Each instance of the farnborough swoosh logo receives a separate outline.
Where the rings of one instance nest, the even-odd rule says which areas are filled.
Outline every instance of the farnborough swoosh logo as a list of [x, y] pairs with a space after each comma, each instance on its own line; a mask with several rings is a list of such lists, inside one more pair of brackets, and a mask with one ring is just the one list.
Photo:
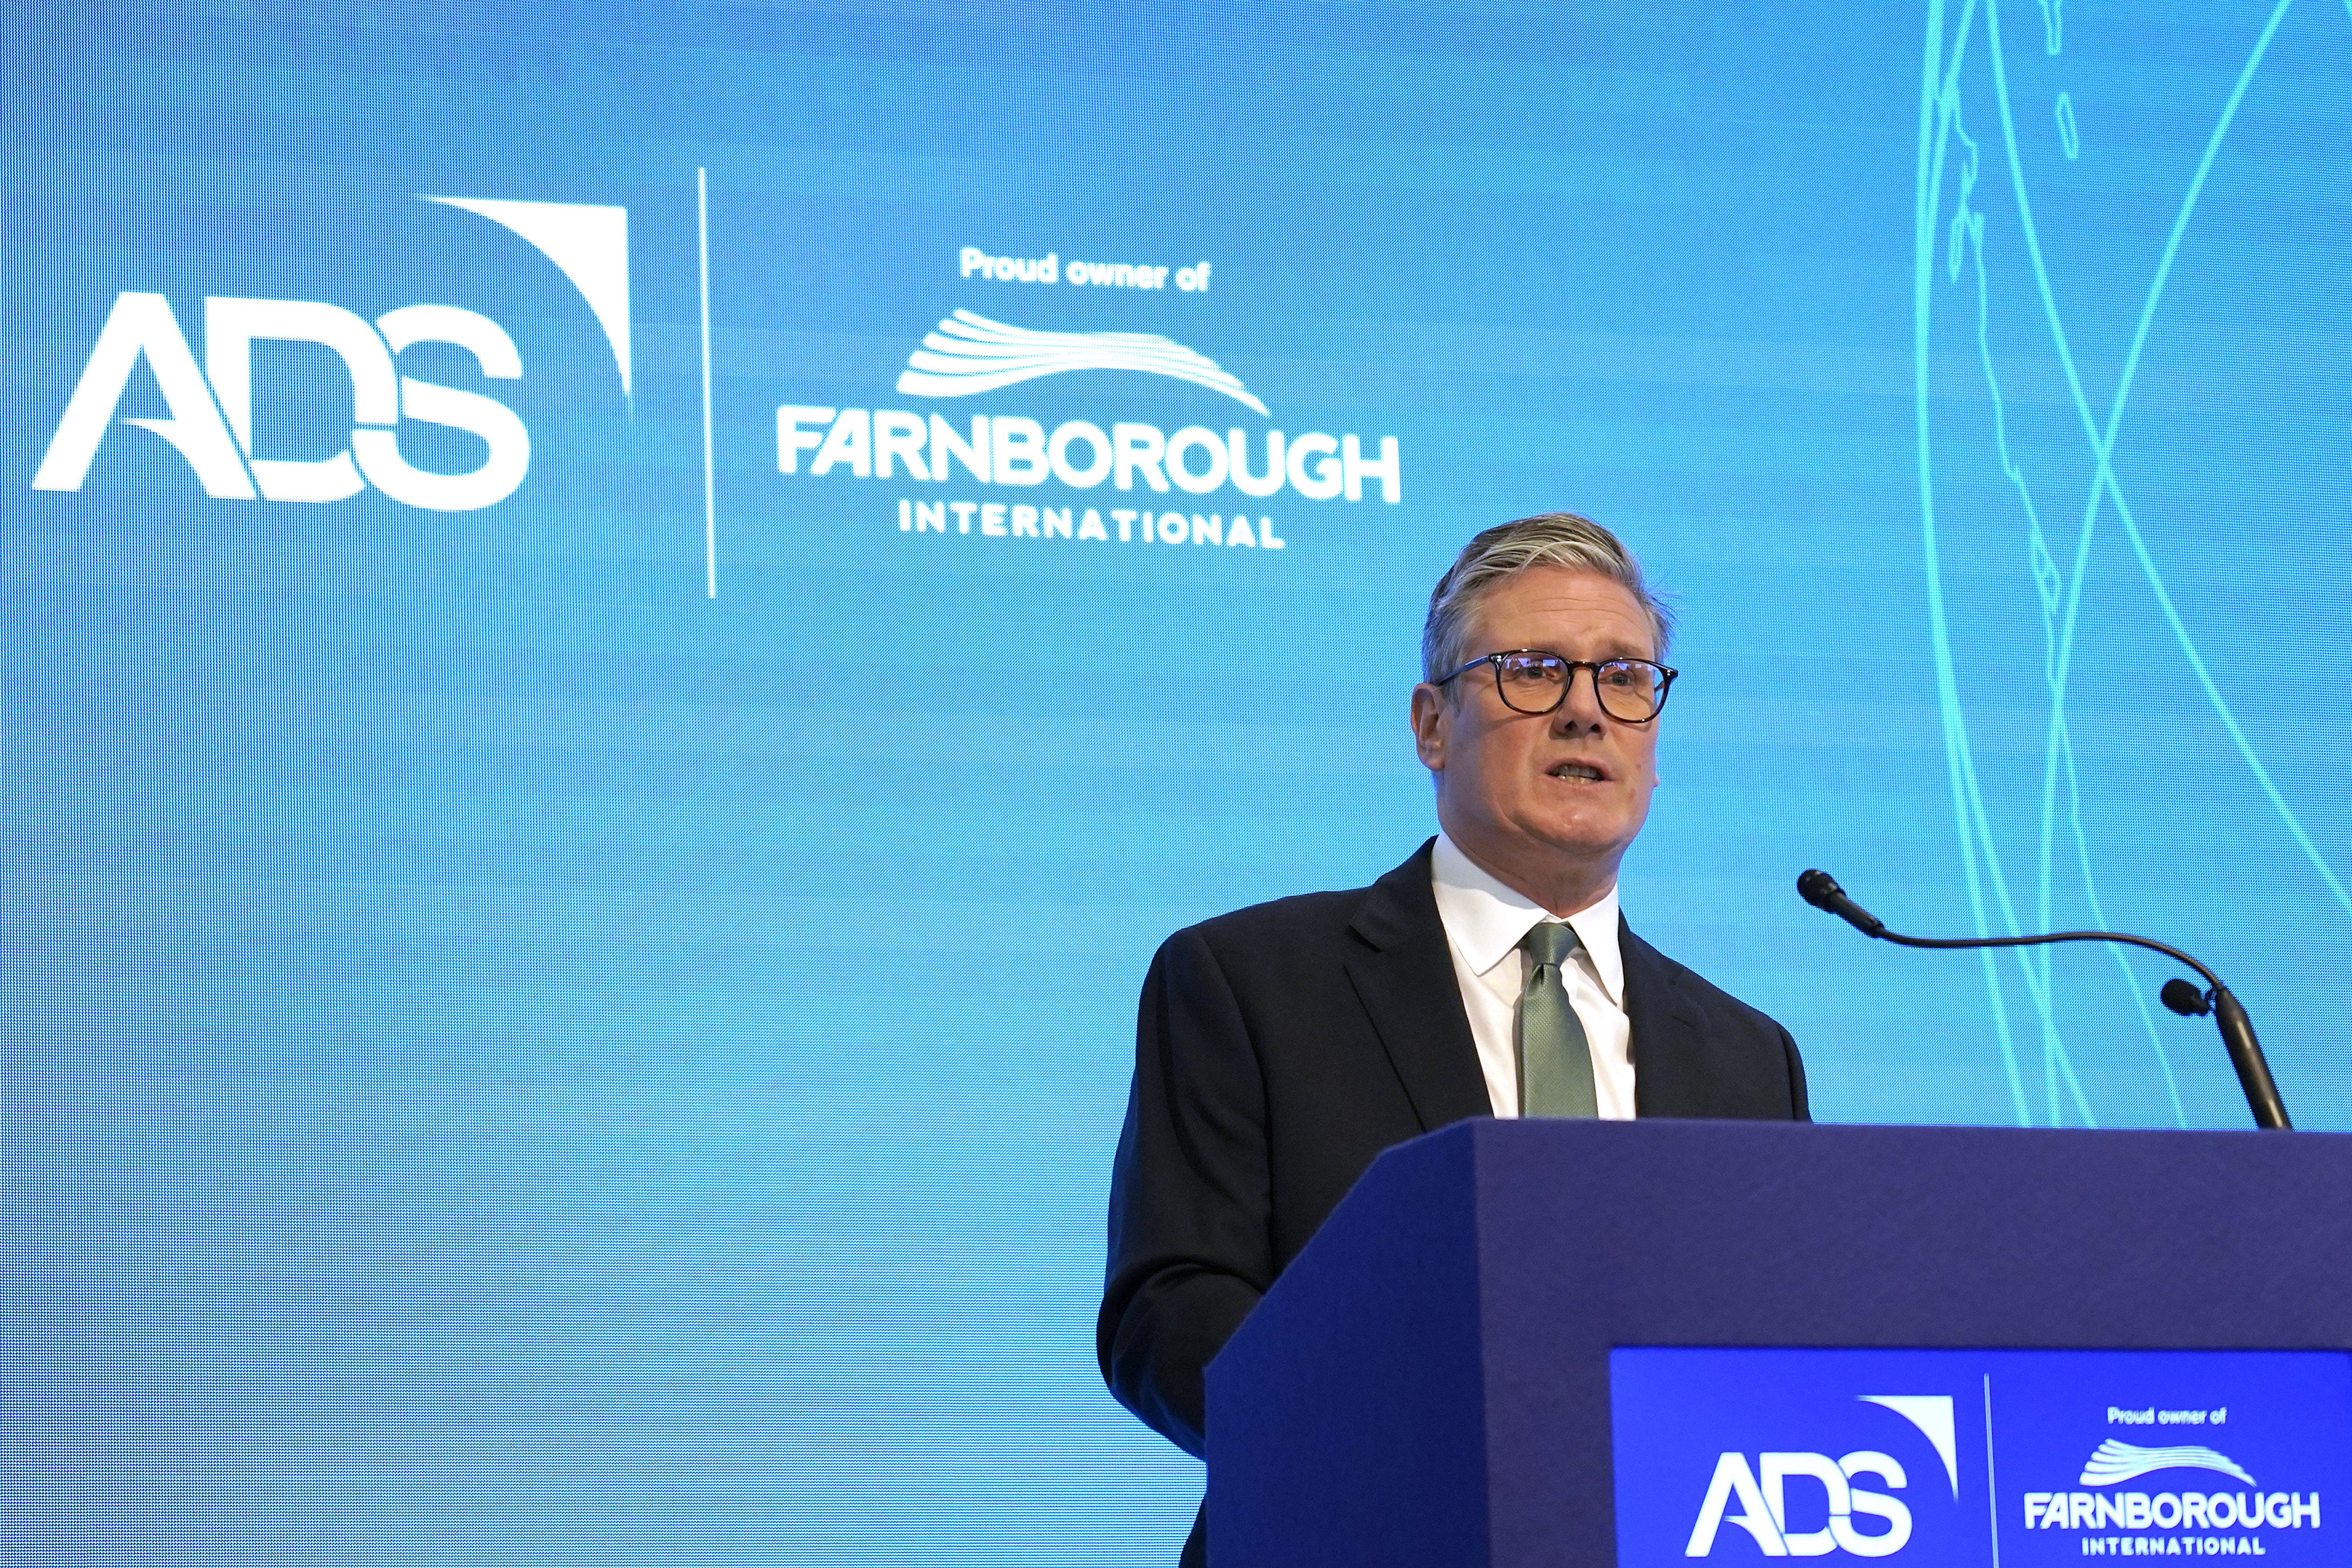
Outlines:
[[1172, 377], [1220, 392], [1266, 416], [1266, 407], [1234, 376], [1198, 351], [1157, 334], [1118, 332], [1060, 332], [1025, 329], [1001, 323], [960, 308], [925, 337], [895, 384], [902, 394], [954, 398], [980, 393], [1055, 374], [1081, 370], [1126, 370]]
[[2250, 1486], [2256, 1484], [2252, 1477], [2233, 1461], [2212, 1448], [2200, 1446], [2141, 1448], [2111, 1439], [2103, 1442], [2086, 1463], [2078, 1484], [2089, 1486], [2108, 1486], [2167, 1469], [2200, 1469], [2229, 1475]]

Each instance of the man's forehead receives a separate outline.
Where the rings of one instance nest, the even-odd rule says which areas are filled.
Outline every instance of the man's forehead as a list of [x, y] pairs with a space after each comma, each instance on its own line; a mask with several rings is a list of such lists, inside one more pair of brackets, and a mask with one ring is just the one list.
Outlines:
[[1608, 652], [1632, 656], [1649, 656], [1653, 641], [1651, 622], [1630, 590], [1612, 578], [1594, 572], [1544, 567], [1525, 571], [1497, 585], [1481, 602], [1479, 621], [1483, 632], [1506, 637], [1540, 633], [1535, 640], [1568, 638], [1609, 643]]

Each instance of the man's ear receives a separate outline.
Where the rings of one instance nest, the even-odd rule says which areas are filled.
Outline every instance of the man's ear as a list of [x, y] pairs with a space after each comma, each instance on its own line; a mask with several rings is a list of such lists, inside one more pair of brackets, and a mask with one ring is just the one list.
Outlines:
[[1422, 762], [1433, 772], [1443, 772], [1450, 707], [1442, 690], [1427, 682], [1414, 687], [1412, 695], [1410, 716], [1417, 753]]

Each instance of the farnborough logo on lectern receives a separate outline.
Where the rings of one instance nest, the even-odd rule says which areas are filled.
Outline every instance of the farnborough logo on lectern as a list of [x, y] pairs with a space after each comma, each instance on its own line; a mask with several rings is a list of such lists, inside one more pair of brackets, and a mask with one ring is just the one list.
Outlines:
[[[2141, 1447], [2109, 1438], [2092, 1452], [2072, 1491], [2027, 1491], [2021, 1498], [2025, 1530], [2083, 1532], [2079, 1546], [2085, 1556], [2192, 1555], [2269, 1556], [2270, 1547], [2259, 1531], [2317, 1530], [2322, 1525], [2320, 1495], [2315, 1491], [2264, 1490], [2247, 1469], [2211, 1446]], [[2160, 1490], [2115, 1490], [2124, 1483], [2174, 1471], [2189, 1471]], [[2237, 1483], [2222, 1488], [2193, 1472]]]
[[[204, 300], [202, 368], [171, 302], [160, 293], [124, 290], [115, 299], [31, 483], [37, 491], [79, 492], [117, 423], [119, 403], [140, 364], [148, 367], [168, 414], [119, 421], [163, 438], [186, 463], [205, 494], [215, 498], [324, 503], [345, 499], [371, 486], [403, 505], [438, 511], [477, 511], [508, 498], [523, 482], [530, 459], [530, 435], [514, 411], [491, 397], [399, 373], [397, 357], [411, 347], [434, 342], [466, 350], [487, 379], [513, 381], [524, 374], [520, 355], [503, 327], [477, 312], [438, 303], [404, 306], [370, 319], [324, 301], [213, 297]], [[553, 262], [580, 292], [610, 342], [625, 397], [632, 392], [626, 212], [620, 207], [430, 196], [424, 199], [485, 217], [517, 235]], [[351, 434], [344, 448], [324, 458], [265, 457], [256, 452], [251, 348], [258, 340], [313, 344], [334, 351], [349, 378]], [[397, 433], [404, 421], [457, 428], [479, 439], [487, 455], [475, 469], [456, 475], [418, 468], [403, 455]]]

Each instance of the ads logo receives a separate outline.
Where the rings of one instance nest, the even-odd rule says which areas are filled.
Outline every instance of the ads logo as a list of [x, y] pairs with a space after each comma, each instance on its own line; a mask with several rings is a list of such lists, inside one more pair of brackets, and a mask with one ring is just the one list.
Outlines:
[[[138, 366], [148, 366], [168, 416], [119, 421], [162, 437], [184, 458], [205, 493], [215, 498], [323, 503], [345, 499], [370, 486], [407, 506], [442, 511], [477, 510], [506, 499], [522, 484], [531, 457], [529, 432], [512, 410], [491, 397], [400, 373], [397, 356], [419, 343], [439, 343], [465, 350], [488, 379], [512, 381], [525, 373], [513, 340], [496, 321], [470, 310], [437, 304], [405, 305], [370, 320], [330, 302], [214, 297], [204, 301], [202, 368], [169, 301], [160, 293], [124, 291], [114, 302], [31, 483], [36, 490], [79, 492], [115, 424], [118, 406]], [[576, 287], [609, 340], [625, 396], [632, 393], [626, 209], [584, 204], [425, 197], [499, 224], [546, 256]], [[349, 379], [351, 435], [345, 448], [323, 458], [268, 457], [255, 453], [252, 347], [264, 340], [321, 345], [335, 353]], [[415, 466], [403, 455], [398, 433], [404, 421], [450, 427], [478, 437], [487, 454], [470, 472], [449, 474]]]
[[[1911, 1480], [1903, 1464], [1886, 1453], [1864, 1448], [1836, 1458], [1811, 1452], [1761, 1452], [1752, 1467], [1743, 1452], [1721, 1453], [1684, 1552], [1688, 1558], [1709, 1557], [1726, 1523], [1744, 1531], [1767, 1557], [1815, 1557], [1839, 1552], [1878, 1559], [1898, 1553], [1911, 1540], [1914, 1522], [1910, 1508], [1892, 1493], [1906, 1490]], [[1957, 1500], [1959, 1482], [1953, 1399], [1948, 1396], [1861, 1396], [1863, 1402], [1880, 1406], [1910, 1422], [1936, 1448]], [[1818, 1501], [1801, 1505], [1790, 1494], [1792, 1480], [1819, 1488]], [[1822, 1521], [1816, 1529], [1797, 1529], [1792, 1522], [1802, 1513]], [[1859, 1484], [1867, 1478], [1879, 1490]]]

